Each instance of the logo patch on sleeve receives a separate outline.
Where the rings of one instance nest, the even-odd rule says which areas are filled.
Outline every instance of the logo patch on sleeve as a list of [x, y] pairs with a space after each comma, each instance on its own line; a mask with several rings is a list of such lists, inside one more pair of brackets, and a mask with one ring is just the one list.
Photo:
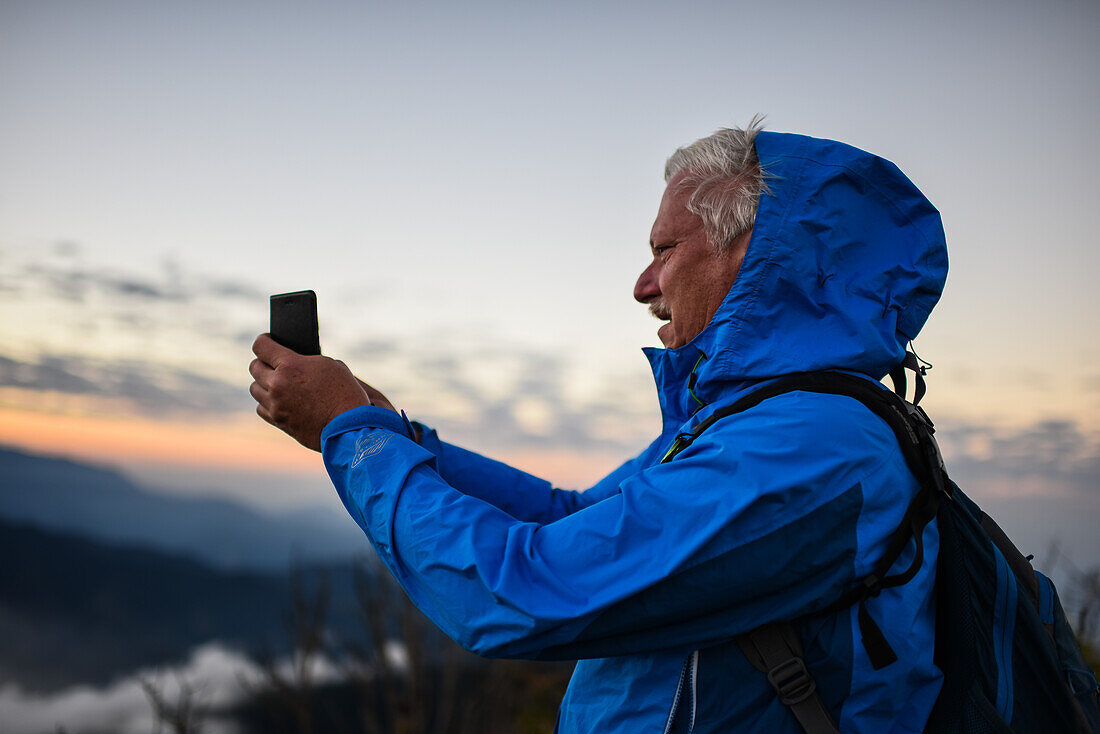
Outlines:
[[389, 441], [391, 437], [391, 433], [381, 430], [371, 430], [357, 439], [355, 446], [355, 452], [351, 466], [356, 467], [364, 460], [379, 453], [386, 445]]

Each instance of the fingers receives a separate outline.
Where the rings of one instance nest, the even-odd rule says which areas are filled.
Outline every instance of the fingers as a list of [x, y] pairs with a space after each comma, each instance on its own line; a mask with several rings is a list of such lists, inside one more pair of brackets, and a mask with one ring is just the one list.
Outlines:
[[252, 361], [249, 366], [249, 372], [255, 381], [265, 390], [270, 390], [271, 386], [271, 379], [275, 371], [273, 368], [257, 358]]
[[274, 426], [277, 425], [271, 415], [268, 411], [263, 404], [258, 404], [256, 410], [256, 414], [260, 417], [266, 422]]
[[256, 413], [265, 421], [273, 425], [277, 425], [270, 408], [272, 401], [268, 389], [256, 382], [252, 382], [249, 388], [250, 394], [257, 403]]
[[270, 397], [269, 390], [258, 382], [254, 382], [249, 386], [249, 391], [251, 395], [259, 404], [264, 405], [270, 403]]
[[296, 355], [296, 352], [280, 345], [271, 338], [270, 334], [266, 333], [257, 337], [252, 346], [253, 353], [261, 360], [265, 363], [273, 367], [277, 367], [281, 361], [292, 355]]
[[346, 411], [373, 402], [344, 363], [322, 356], [304, 356], [279, 345], [267, 334], [261, 334], [252, 345], [256, 357], [248, 367], [253, 380], [248, 390], [257, 403], [256, 412], [261, 419], [285, 432], [303, 445], [314, 450], [320, 450], [320, 436], [325, 426], [336, 416]]

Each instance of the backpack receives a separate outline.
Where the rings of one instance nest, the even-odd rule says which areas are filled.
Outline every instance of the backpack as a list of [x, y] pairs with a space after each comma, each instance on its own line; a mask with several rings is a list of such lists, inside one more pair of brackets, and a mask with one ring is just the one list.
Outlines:
[[[943, 685], [924, 731], [969, 734], [992, 732], [1071, 732], [1075, 734], [1100, 734], [1100, 686], [1084, 659], [1051, 580], [1036, 570], [989, 517], [949, 479], [933, 435], [934, 424], [917, 404], [924, 393], [924, 369], [910, 352], [904, 362], [891, 372], [895, 393], [865, 378], [838, 372], [799, 373], [779, 378], [705, 418], [690, 434], [680, 434], [662, 461], [669, 461], [714, 423], [786, 392], [799, 391], [844, 395], [860, 401], [890, 426], [920, 487], [875, 570], [834, 603], [813, 615], [831, 614], [859, 603], [858, 620], [863, 644], [876, 670], [898, 659], [863, 602], [883, 589], [910, 581], [923, 562], [922, 530], [933, 519], [937, 520], [940, 542], [936, 573], [936, 631], [934, 661], [944, 675]], [[780, 620], [739, 636], [736, 640], [749, 661], [767, 677], [781, 702], [789, 708], [807, 734], [834, 734], [838, 731], [817, 693], [815, 683], [805, 666], [801, 644], [791, 622]], [[887, 574], [910, 540], [916, 539], [916, 555], [910, 567], [898, 574]], [[906, 401], [905, 368], [917, 373], [913, 403]]]

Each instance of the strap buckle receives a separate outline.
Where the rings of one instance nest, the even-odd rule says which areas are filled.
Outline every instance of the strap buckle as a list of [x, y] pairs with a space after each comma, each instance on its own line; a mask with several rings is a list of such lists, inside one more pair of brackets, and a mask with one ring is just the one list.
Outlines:
[[923, 407], [905, 401], [905, 407], [910, 418], [923, 425], [927, 430], [928, 434], [933, 434], [936, 430], [933, 422], [926, 412]]
[[767, 673], [767, 677], [783, 705], [790, 706], [801, 702], [812, 696], [816, 690], [816, 683], [808, 671], [802, 658], [798, 657], [793, 657], [779, 664]]

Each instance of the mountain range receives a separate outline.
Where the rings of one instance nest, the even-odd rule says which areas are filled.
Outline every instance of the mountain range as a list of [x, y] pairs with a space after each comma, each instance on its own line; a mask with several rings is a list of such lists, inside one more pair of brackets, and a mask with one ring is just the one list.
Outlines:
[[191, 557], [224, 570], [284, 571], [292, 560], [303, 563], [327, 563], [369, 552], [364, 535], [341, 508], [315, 507], [272, 515], [224, 499], [186, 496], [150, 491], [116, 471], [79, 462], [0, 448], [0, 518], [48, 530], [59, 531], [105, 542], [129, 544]]
[[355, 579], [358, 574], [369, 586], [375, 577], [366, 541], [350, 519], [323, 510], [274, 518], [224, 500], [184, 498], [147, 491], [117, 472], [71, 461], [0, 449], [0, 603], [0, 683], [15, 683], [26, 690], [53, 690], [78, 684], [104, 685], [135, 670], [181, 662], [199, 645], [214, 641], [254, 656], [280, 656], [294, 649], [296, 614], [315, 608], [322, 588], [327, 626], [331, 639], [361, 642], [364, 632]]

